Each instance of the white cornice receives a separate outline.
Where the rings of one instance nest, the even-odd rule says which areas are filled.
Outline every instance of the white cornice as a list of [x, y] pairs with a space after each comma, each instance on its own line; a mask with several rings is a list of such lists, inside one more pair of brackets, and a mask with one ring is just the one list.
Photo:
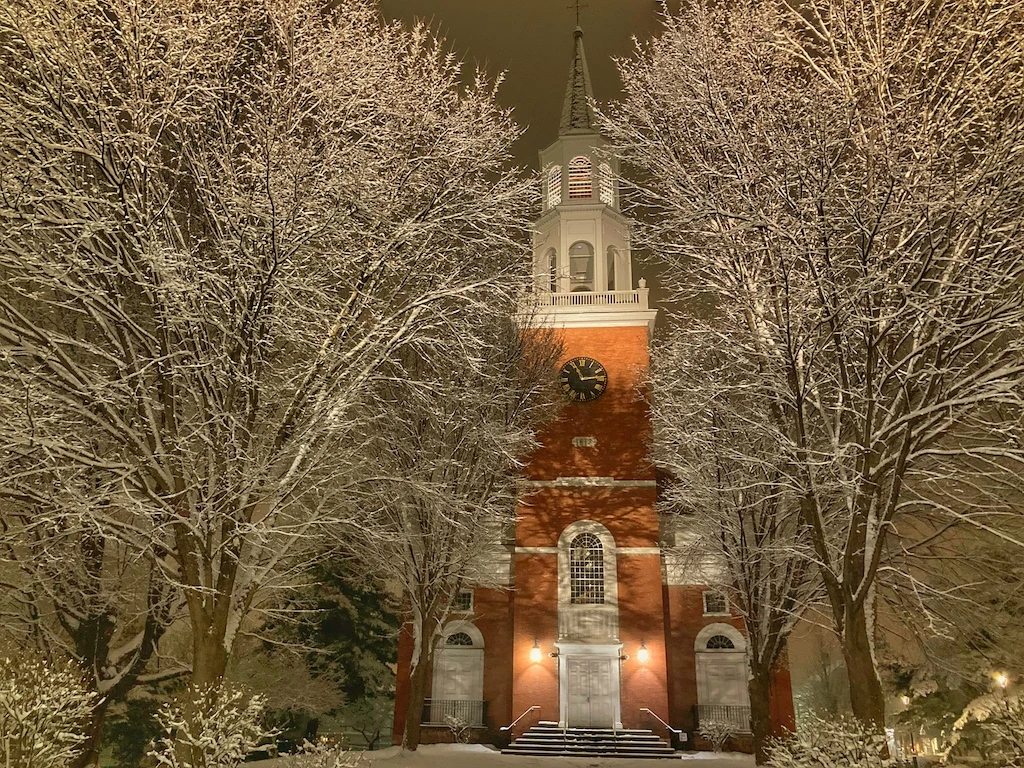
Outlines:
[[[659, 547], [616, 547], [614, 551], [617, 556], [650, 555], [660, 555], [662, 551]], [[558, 547], [550, 546], [515, 546], [515, 554], [534, 555], [558, 555]]]
[[543, 310], [537, 313], [530, 324], [535, 327], [568, 328], [617, 327], [627, 327], [646, 326], [651, 334], [657, 317], [658, 309], [623, 311], [603, 311], [599, 309], [587, 310], [589, 311], [557, 312]]
[[620, 488], [643, 487], [656, 487], [656, 480], [625, 479], [621, 480], [610, 477], [584, 476], [575, 477], [559, 477], [553, 480], [520, 480], [518, 485], [528, 488], [577, 487], [605, 487]]

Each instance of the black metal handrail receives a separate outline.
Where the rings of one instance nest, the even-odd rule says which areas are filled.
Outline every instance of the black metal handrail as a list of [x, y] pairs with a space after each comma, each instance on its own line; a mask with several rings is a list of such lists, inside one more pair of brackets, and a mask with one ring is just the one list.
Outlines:
[[541, 708], [539, 705], [533, 705], [526, 710], [510, 724], [505, 726], [500, 727], [499, 731], [509, 731], [513, 728], [530, 713]]
[[427, 725], [449, 725], [449, 718], [454, 718], [470, 726], [483, 726], [486, 720], [487, 702], [482, 700], [467, 700], [433, 699], [427, 698], [424, 702], [421, 723]]
[[696, 725], [698, 729], [704, 724], [712, 721], [723, 722], [735, 727], [736, 731], [745, 733], [750, 732], [750, 706], [739, 706], [711, 704], [697, 705], [694, 709]]
[[[656, 723], [661, 725], [668, 733], [668, 741], [671, 746], [676, 749], [680, 748], [687, 740], [687, 736], [685, 732], [680, 729], [675, 728], [649, 708], [641, 708], [640, 712], [647, 715], [649, 719], [653, 719]], [[652, 726], [651, 731], [656, 730]]]

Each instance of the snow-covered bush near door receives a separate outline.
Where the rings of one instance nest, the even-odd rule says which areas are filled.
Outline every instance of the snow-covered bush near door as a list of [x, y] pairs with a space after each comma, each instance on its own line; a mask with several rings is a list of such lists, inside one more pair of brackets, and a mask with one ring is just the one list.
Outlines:
[[735, 732], [735, 726], [729, 722], [717, 720], [709, 720], [701, 723], [698, 730], [698, 734], [708, 741], [715, 752], [721, 752], [729, 739]]
[[275, 764], [275, 768], [359, 768], [366, 765], [365, 754], [361, 752], [346, 751], [337, 747], [324, 744], [312, 744], [308, 742], [295, 754], [284, 756]]
[[775, 768], [893, 768], [898, 762], [889, 755], [885, 734], [867, 729], [856, 720], [842, 718], [831, 720], [812, 718], [807, 728], [790, 737], [777, 741], [770, 751], [769, 765]]
[[179, 701], [168, 703], [156, 714], [163, 736], [150, 754], [159, 766], [166, 768], [234, 768], [244, 761], [247, 754], [272, 737], [262, 723], [267, 701], [260, 695], [251, 695], [239, 688], [224, 684], [199, 691], [191, 691]]
[[84, 727], [93, 708], [99, 700], [98, 695], [88, 690], [80, 673], [70, 665], [59, 665], [36, 659], [0, 657], [0, 765], [21, 768], [65, 768], [77, 755], [85, 740]]

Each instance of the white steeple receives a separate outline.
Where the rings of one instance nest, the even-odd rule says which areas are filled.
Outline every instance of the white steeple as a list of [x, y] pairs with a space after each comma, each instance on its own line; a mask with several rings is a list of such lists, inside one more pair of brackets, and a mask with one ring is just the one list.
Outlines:
[[633, 286], [629, 221], [619, 212], [618, 161], [600, 151], [607, 143], [597, 130], [592, 104], [593, 94], [583, 44], [583, 31], [578, 27], [574, 30], [572, 58], [557, 140], [540, 153], [540, 162], [544, 213], [535, 225], [534, 260], [537, 290], [546, 324], [565, 326], [633, 325], [642, 322], [652, 329], [656, 311], [648, 309], [646, 287]]

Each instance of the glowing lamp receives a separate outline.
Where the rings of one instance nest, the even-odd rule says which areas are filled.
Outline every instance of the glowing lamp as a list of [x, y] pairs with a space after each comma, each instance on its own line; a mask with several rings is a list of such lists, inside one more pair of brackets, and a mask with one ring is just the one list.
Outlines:
[[996, 673], [995, 678], [996, 682], [1000, 687], [1005, 689], [1008, 683], [1008, 677], [1006, 673]]
[[910, 697], [907, 695], [902, 695], [901, 700], [903, 705], [906, 706], [910, 704]]
[[537, 639], [536, 638], [533, 646], [530, 651], [529, 658], [532, 663], [539, 663], [542, 658], [542, 653]]
[[642, 639], [639, 650], [637, 652], [637, 657], [638, 661], [642, 664], [646, 664], [649, 659], [649, 652], [645, 645], [645, 643]]

